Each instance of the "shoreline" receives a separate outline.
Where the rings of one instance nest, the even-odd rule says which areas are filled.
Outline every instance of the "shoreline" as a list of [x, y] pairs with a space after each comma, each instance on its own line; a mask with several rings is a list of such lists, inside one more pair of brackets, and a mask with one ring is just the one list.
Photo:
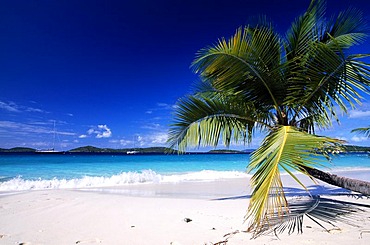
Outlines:
[[[118, 192], [122, 189], [122, 193], [137, 189], [137, 191], [143, 190], [149, 186], [157, 186], [156, 189], [161, 189], [167, 186], [179, 186], [193, 183], [228, 182], [239, 182], [243, 179], [246, 183], [244, 187], [249, 184], [249, 180], [252, 175], [244, 172], [236, 171], [224, 171], [206, 170], [168, 175], [159, 174], [151, 170], [145, 170], [137, 172], [123, 172], [117, 175], [107, 176], [86, 176], [81, 178], [69, 179], [56, 179], [58, 178], [48, 179], [29, 180], [19, 177], [15, 177], [2, 182], [0, 178], [0, 196], [8, 195], [7, 193], [31, 191], [36, 190], [52, 190], [56, 189], [65, 190], [88, 190], [93, 191], [94, 189], [99, 192], [110, 190]], [[323, 171], [340, 176], [367, 181], [370, 179], [370, 168], [356, 168], [334, 169], [324, 168]], [[316, 184], [301, 173], [293, 172], [296, 176], [302, 180], [304, 184], [309, 186]], [[281, 176], [285, 182], [291, 179], [290, 175], [282, 171]], [[288, 182], [289, 185], [295, 185], [295, 182]], [[318, 182], [322, 185], [326, 185], [326, 183]], [[197, 196], [201, 193], [195, 193]], [[207, 186], [205, 183], [202, 187]], [[236, 187], [236, 184], [231, 185]]]
[[[251, 233], [245, 233], [248, 224], [243, 221], [248, 208], [250, 191], [248, 182], [248, 178], [239, 178], [216, 181], [149, 184], [126, 186], [119, 188], [106, 188], [102, 190], [84, 189], [62, 189], [27, 191], [10, 195], [0, 196], [0, 244], [73, 244], [131, 244], [135, 245], [146, 244], [193, 244], [210, 245], [227, 239], [227, 245], [234, 244], [271, 244], [334, 244], [348, 244], [354, 241], [358, 244], [365, 244], [370, 237], [370, 233], [365, 232], [370, 229], [370, 217], [365, 211], [362, 215], [364, 226], [359, 228], [340, 223], [336, 224], [341, 228], [331, 227], [328, 233], [309, 219], [304, 219], [304, 230], [302, 235], [289, 235], [285, 233], [277, 237], [273, 235], [263, 236], [251, 241]], [[370, 199], [353, 199], [341, 189], [321, 184], [317, 186], [310, 185], [316, 193], [327, 197], [344, 201], [355, 202], [370, 205]], [[304, 191], [289, 178], [282, 176], [288, 196], [303, 195]], [[310, 180], [301, 178], [306, 185]], [[191, 222], [184, 221], [191, 218]]]

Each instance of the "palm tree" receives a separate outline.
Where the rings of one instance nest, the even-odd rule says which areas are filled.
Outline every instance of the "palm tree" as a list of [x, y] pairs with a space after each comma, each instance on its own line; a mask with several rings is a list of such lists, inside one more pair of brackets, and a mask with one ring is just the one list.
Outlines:
[[[250, 230], [259, 231], [276, 212], [282, 214], [289, 211], [280, 176], [282, 169], [286, 172], [305, 188], [293, 172], [298, 171], [312, 178], [325, 177], [336, 183], [335, 177], [316, 168], [324, 164], [322, 157], [328, 157], [331, 150], [340, 150], [343, 142], [339, 140], [315, 135], [315, 129], [328, 129], [332, 124], [332, 118], [338, 121], [337, 110], [344, 112], [360, 102], [362, 93], [369, 94], [370, 76], [370, 65], [361, 60], [369, 55], [349, 53], [349, 48], [364, 41], [366, 36], [365, 23], [360, 12], [353, 9], [349, 9], [339, 14], [336, 18], [325, 20], [325, 3], [321, 0], [312, 0], [306, 12], [294, 21], [286, 35], [279, 35], [270, 23], [262, 19], [258, 25], [240, 27], [230, 39], [221, 38], [215, 45], [200, 50], [197, 54], [192, 66], [201, 79], [193, 94], [180, 99], [175, 110], [175, 120], [170, 129], [168, 142], [170, 147], [182, 151], [195, 146], [216, 146], [221, 143], [228, 146], [233, 142], [250, 143], [256, 131], [267, 133], [261, 145], [251, 156], [247, 171], [254, 172], [250, 182], [253, 189], [247, 216], [251, 221]], [[364, 182], [359, 185], [366, 188], [361, 192], [370, 194], [370, 183]], [[344, 183], [351, 183], [350, 179], [344, 179]]]

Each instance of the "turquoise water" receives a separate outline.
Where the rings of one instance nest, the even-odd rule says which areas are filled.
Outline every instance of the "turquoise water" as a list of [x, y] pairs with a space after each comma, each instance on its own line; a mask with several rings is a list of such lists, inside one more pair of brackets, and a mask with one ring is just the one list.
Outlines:
[[209, 155], [10, 155], [0, 156], [0, 172], [3, 177], [15, 177], [20, 175], [26, 179], [32, 179], [65, 178], [69, 179], [87, 176], [104, 176], [106, 177], [123, 172], [131, 172], [147, 170], [152, 170], [159, 174], [167, 175], [180, 173], [197, 172], [203, 170], [228, 171], [239, 171], [243, 172], [249, 159], [249, 155], [245, 154], [237, 154], [223, 155], [211, 154]]
[[[248, 176], [245, 172], [250, 155], [244, 154], [208, 154], [186, 155], [68, 155], [42, 155], [32, 154], [8, 155], [0, 155], [0, 191], [58, 188], [75, 188], [109, 186], [116, 186], [135, 183], [157, 182], [199, 181]], [[370, 157], [366, 154], [348, 154], [335, 156], [328, 166], [332, 170], [340, 171], [357, 170], [370, 170]]]

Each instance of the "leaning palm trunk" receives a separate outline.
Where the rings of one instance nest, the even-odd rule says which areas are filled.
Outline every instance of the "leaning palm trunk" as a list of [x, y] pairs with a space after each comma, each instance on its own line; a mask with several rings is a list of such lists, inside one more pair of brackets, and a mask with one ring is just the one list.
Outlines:
[[360, 193], [364, 195], [370, 195], [370, 182], [338, 176], [337, 175], [328, 173], [315, 168], [303, 167], [306, 172], [311, 176], [322, 181], [332, 185], [340, 187], [356, 192]]

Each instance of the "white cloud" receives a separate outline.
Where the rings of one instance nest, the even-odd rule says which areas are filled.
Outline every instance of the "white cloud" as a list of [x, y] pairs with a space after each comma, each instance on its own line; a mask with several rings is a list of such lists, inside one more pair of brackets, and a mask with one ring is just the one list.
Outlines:
[[158, 102], [160, 103], [157, 103], [155, 108], [151, 108], [146, 111], [145, 113], [148, 114], [153, 114], [154, 112], [161, 111], [174, 110], [172, 109], [176, 108], [176, 105], [166, 104], [168, 103], [164, 103]]
[[166, 143], [168, 138], [168, 134], [166, 133], [156, 133], [158, 134], [154, 134], [150, 136], [151, 142], [151, 143], [156, 144], [164, 144]]
[[106, 126], [108, 125], [98, 125], [99, 130], [100, 129], [103, 130], [105, 130], [95, 136], [98, 138], [107, 138], [111, 137], [112, 133], [110, 129]]
[[38, 147], [49, 147], [49, 143], [45, 142], [34, 142], [30, 144], [34, 147], [40, 148]]
[[15, 103], [11, 102], [8, 103], [0, 101], [0, 109], [1, 109], [11, 112], [20, 112], [20, 110], [19, 110], [17, 105]]
[[44, 126], [48, 126], [52, 125], [54, 121], [50, 122], [46, 121], [34, 121], [30, 122], [30, 124], [35, 125]]
[[83, 134], [78, 137], [79, 138], [87, 138], [88, 136], [84, 134]]
[[121, 146], [125, 146], [132, 145], [133, 142], [128, 140], [121, 139], [120, 141], [119, 139], [119, 142]]
[[121, 139], [120, 140], [116, 139], [111, 139], [113, 140], [109, 140], [109, 143], [116, 144], [114, 145], [119, 145], [123, 147], [129, 146], [127, 147], [133, 147], [134, 144], [133, 141], [129, 140]]
[[0, 128], [12, 128], [14, 129], [19, 128], [23, 126], [23, 124], [9, 121], [0, 121]]
[[91, 128], [86, 132], [90, 135], [93, 134], [97, 135], [94, 137], [99, 138], [108, 138], [112, 136], [112, 132], [111, 131], [108, 127], [107, 125], [98, 125], [97, 129]]
[[369, 140], [368, 139], [368, 138], [364, 136], [359, 136], [361, 137], [357, 136], [353, 136], [351, 139], [351, 141], [356, 142], [361, 142]]
[[75, 136], [76, 134], [71, 132], [67, 132], [57, 131], [55, 133], [59, 135], [64, 135]]
[[30, 112], [47, 113], [45, 111], [37, 108], [27, 107], [26, 106], [25, 111]]
[[[10, 130], [14, 133], [22, 134], [37, 133], [53, 134], [54, 133], [53, 129], [46, 126], [33, 125], [24, 123], [21, 123], [9, 121], [0, 121], [0, 128], [4, 128]], [[59, 135], [66, 135], [73, 136], [76, 134], [75, 133], [59, 131], [54, 132]]]
[[142, 126], [143, 129], [147, 129], [156, 130], [162, 127], [161, 126], [161, 125], [157, 123], [152, 123]]
[[139, 135], [138, 135], [136, 139], [135, 144], [137, 144], [141, 147], [146, 145], [146, 143], [143, 137]]
[[2, 109], [11, 112], [15, 112], [19, 113], [24, 112], [34, 112], [43, 113], [47, 113], [47, 112], [43, 110], [38, 108], [30, 107], [19, 105], [13, 102], [6, 102], [0, 101], [0, 109]]
[[159, 102], [158, 104], [157, 102], [157, 106], [162, 107], [169, 107], [169, 104], [165, 103], [163, 103]]
[[174, 105], [172, 105], [165, 103], [157, 103], [157, 106], [160, 108], [158, 109], [171, 110], [175, 108], [176, 108], [176, 107], [175, 103]]
[[168, 137], [167, 133], [163, 132], [157, 132], [151, 134], [140, 136], [142, 135], [137, 135], [134, 142], [132, 141], [127, 141], [129, 144], [134, 145], [137, 147], [141, 147], [158, 146], [165, 145], [166, 142]]
[[349, 118], [357, 118], [370, 117], [370, 111], [365, 111], [355, 110], [351, 110], [349, 113]]

